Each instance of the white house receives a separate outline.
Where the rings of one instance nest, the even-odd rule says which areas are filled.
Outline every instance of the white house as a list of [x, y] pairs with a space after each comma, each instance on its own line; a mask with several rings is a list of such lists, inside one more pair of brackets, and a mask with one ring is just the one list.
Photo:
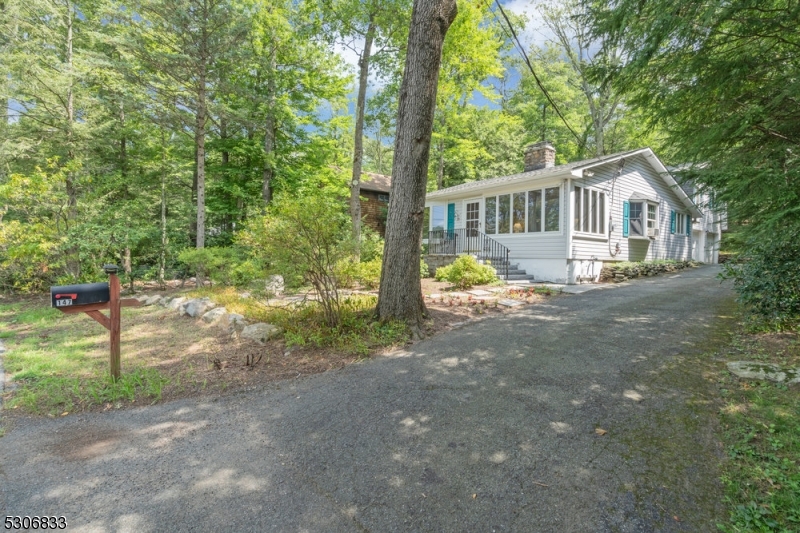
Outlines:
[[[692, 231], [692, 258], [697, 261], [712, 264], [718, 263], [722, 232], [727, 230], [727, 214], [723, 206], [717, 205], [711, 193], [701, 191], [691, 183], [682, 182], [681, 187], [697, 206], [701, 208], [704, 216], [693, 220]], [[679, 172], [683, 167], [679, 167], [674, 170], [670, 168], [671, 173]]]
[[505, 256], [513, 269], [509, 278], [568, 283], [598, 279], [604, 262], [665, 259], [685, 260], [693, 258], [693, 223], [703, 221], [705, 215], [676, 182], [650, 148], [644, 148], [563, 165], [555, 166], [555, 148], [546, 141], [529, 146], [525, 154], [525, 171], [519, 174], [467, 183], [428, 193], [425, 206], [430, 208], [428, 245], [432, 263], [436, 263], [436, 255], [471, 253], [491, 261], [502, 274]]

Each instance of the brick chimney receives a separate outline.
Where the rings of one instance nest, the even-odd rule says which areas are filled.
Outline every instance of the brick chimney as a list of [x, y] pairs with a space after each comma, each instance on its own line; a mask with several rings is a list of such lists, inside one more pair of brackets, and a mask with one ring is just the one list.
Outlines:
[[555, 164], [555, 156], [556, 150], [550, 141], [543, 141], [529, 145], [526, 149], [524, 159], [524, 170], [525, 172], [547, 168], [552, 168]]

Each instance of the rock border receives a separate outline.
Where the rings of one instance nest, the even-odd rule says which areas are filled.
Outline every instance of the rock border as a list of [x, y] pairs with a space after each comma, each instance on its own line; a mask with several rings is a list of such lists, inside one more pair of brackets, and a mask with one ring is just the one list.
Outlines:
[[615, 265], [605, 266], [602, 268], [599, 280], [601, 282], [612, 282], [617, 283], [641, 277], [650, 277], [664, 273], [677, 272], [701, 265], [692, 260], [669, 263], [655, 263], [647, 261], [637, 263], [631, 266], [619, 266]]
[[179, 315], [199, 319], [208, 324], [214, 324], [221, 328], [233, 338], [244, 338], [252, 340], [262, 345], [271, 339], [278, 338], [283, 332], [283, 328], [273, 324], [261, 322], [250, 324], [242, 314], [228, 312], [226, 308], [219, 306], [208, 297], [201, 298], [173, 297], [158, 295], [142, 295], [135, 298], [145, 306], [151, 306], [158, 305], [176, 311]]

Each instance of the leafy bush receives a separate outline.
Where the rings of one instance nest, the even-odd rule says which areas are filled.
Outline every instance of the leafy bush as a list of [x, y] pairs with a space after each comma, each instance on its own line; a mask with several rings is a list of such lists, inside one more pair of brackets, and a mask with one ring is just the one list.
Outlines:
[[429, 267], [422, 257], [421, 256], [420, 263], [420, 279], [432, 277], [430, 275], [430, 269]]
[[325, 197], [321, 194], [307, 194], [296, 198], [282, 196], [273, 201], [267, 214], [250, 220], [247, 227], [239, 236], [239, 242], [251, 249], [256, 256], [268, 258], [275, 271], [290, 280], [299, 278], [313, 286], [317, 294], [329, 327], [336, 327], [341, 321], [340, 291], [340, 266], [356, 252], [350, 234], [349, 220], [343, 203], [334, 198]]
[[360, 251], [360, 259], [362, 263], [372, 261], [373, 259], [382, 257], [384, 246], [384, 239], [377, 232], [367, 225], [362, 225]]
[[760, 322], [777, 329], [790, 328], [800, 322], [800, 231], [792, 234], [763, 238], [751, 244], [750, 249], [737, 264], [725, 263], [723, 277], [733, 279], [739, 302], [743, 304], [752, 322]]
[[382, 264], [382, 257], [378, 256], [367, 262], [362, 262], [358, 264], [358, 272], [356, 278], [359, 283], [364, 287], [370, 289], [374, 289], [378, 287], [380, 283]]
[[182, 251], [178, 256], [178, 260], [188, 266], [194, 272], [197, 282], [198, 287], [202, 286], [205, 279], [210, 278], [213, 282], [217, 282], [226, 285], [232, 285], [232, 280], [231, 275], [235, 264], [237, 261], [236, 252], [233, 248], [213, 247], [199, 249], [193, 248], [188, 248]]
[[479, 264], [473, 256], [469, 255], [461, 255], [449, 266], [438, 268], [435, 277], [437, 281], [447, 281], [453, 284], [459, 288], [464, 289], [477, 285], [488, 284], [497, 281], [497, 277], [495, 271], [491, 266]]

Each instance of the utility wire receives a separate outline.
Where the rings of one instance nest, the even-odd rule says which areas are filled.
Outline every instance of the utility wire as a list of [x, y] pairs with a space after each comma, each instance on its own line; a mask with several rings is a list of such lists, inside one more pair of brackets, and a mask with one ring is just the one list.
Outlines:
[[[521, 44], [511, 22], [505, 12], [499, 0], [495, 0], [497, 7], [505, 20], [516, 47], [522, 56], [534, 78], [538, 86], [548, 101], [560, 118], [564, 124], [576, 139], [580, 146], [583, 141], [570, 125], [567, 121], [554, 101], [544, 86], [533, 68], [524, 48]], [[505, 33], [505, 26], [503, 28]]]

